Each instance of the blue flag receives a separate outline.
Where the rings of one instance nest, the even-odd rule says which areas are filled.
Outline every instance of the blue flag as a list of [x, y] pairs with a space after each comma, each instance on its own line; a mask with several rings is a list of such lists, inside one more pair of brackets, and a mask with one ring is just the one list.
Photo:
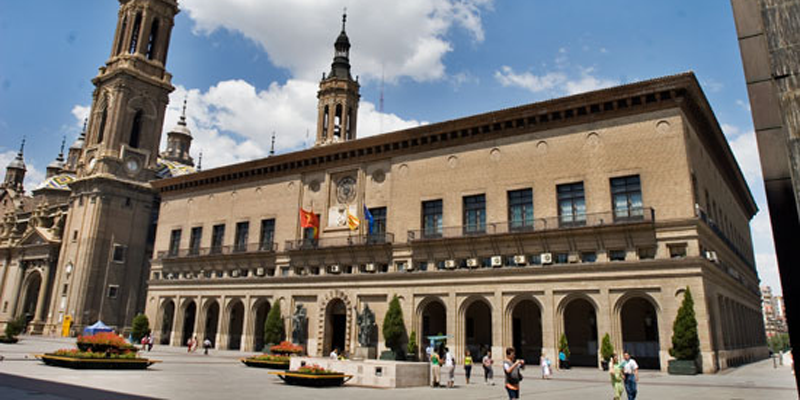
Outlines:
[[368, 208], [364, 204], [364, 215], [365, 219], [368, 223], [368, 234], [372, 235], [373, 231], [374, 223], [374, 219]]

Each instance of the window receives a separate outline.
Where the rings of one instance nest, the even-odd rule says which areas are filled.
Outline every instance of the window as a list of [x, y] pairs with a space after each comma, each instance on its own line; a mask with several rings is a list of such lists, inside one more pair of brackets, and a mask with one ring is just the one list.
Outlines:
[[192, 227], [190, 235], [190, 240], [189, 255], [198, 255], [200, 251], [200, 248], [202, 236], [202, 227]]
[[463, 197], [463, 226], [464, 234], [478, 234], [485, 233], [486, 229], [486, 209], [485, 194], [479, 194], [481, 195], [467, 196]]
[[139, 37], [139, 33], [141, 24], [142, 16], [140, 12], [135, 18], [131, 36], [130, 44], [128, 53], [132, 54], [135, 53]]
[[132, 148], [138, 148], [140, 140], [142, 125], [142, 120], [143, 112], [140, 110], [136, 112], [133, 120], [130, 137], [129, 138], [129, 146]]
[[121, 53], [124, 39], [123, 39], [127, 30], [127, 16], [125, 16], [122, 22], [116, 49], [115, 54], [117, 54]]
[[247, 244], [249, 232], [249, 223], [250, 222], [246, 221], [236, 223], [235, 242], [234, 251], [239, 252], [243, 252], [247, 250]]
[[[107, 110], [107, 102], [103, 107], [99, 126], [98, 131], [96, 143], [102, 143], [104, 138], [105, 125], [106, 125], [108, 113]], [[103, 101], [105, 102], [105, 98]]]
[[656, 254], [656, 248], [654, 247], [640, 247], [638, 250], [638, 256], [640, 260], [647, 259], [654, 259]]
[[529, 230], [533, 229], [533, 193], [531, 189], [508, 191], [508, 210], [509, 230], [514, 231]]
[[275, 229], [275, 218], [271, 219], [265, 219], [261, 221], [260, 237], [259, 242], [259, 249], [269, 251], [273, 250], [274, 235]]
[[582, 253], [581, 254], [581, 258], [582, 262], [588, 263], [592, 263], [596, 262], [597, 257], [596, 252], [584, 252]]
[[120, 263], [126, 262], [125, 261], [125, 246], [118, 244], [114, 244], [113, 247], [113, 253], [112, 258], [113, 262]]
[[[316, 239], [315, 237], [315, 227], [308, 227], [303, 229], [303, 233], [304, 241], [302, 247], [305, 248], [313, 248], [317, 247], [318, 241], [318, 234]], [[316, 213], [316, 218], [319, 222], [320, 215]]]
[[608, 253], [608, 257], [610, 261], [624, 261], [626, 258], [626, 254], [625, 250], [609, 250]]
[[212, 229], [212, 237], [211, 250], [210, 248], [212, 254], [220, 253], [222, 251], [222, 247], [224, 238], [225, 226], [223, 223], [218, 225], [214, 225]]
[[62, 288], [62, 296], [66, 296], [68, 293], [68, 289], [69, 285], [68, 284], [64, 284]]
[[637, 220], [643, 218], [642, 199], [640, 179], [637, 174], [632, 176], [615, 178], [611, 179], [611, 190], [614, 215], [615, 220]]
[[437, 200], [426, 201], [422, 203], [422, 214], [423, 237], [431, 238], [432, 237], [441, 237], [443, 229], [443, 208], [442, 199]]
[[686, 243], [680, 243], [678, 244], [668, 244], [669, 253], [671, 258], [681, 258], [686, 257], [687, 253], [687, 247]]
[[387, 207], [370, 208], [369, 210], [374, 222], [371, 231], [372, 235], [381, 236], [385, 235], [386, 231]]
[[119, 287], [118, 285], [109, 285], [108, 288], [108, 297], [111, 298], [117, 298], [118, 291]]
[[554, 263], [557, 264], [565, 264], [569, 262], [569, 254], [567, 253], [555, 253], [554, 256]]
[[154, 19], [151, 26], [151, 31], [149, 37], [147, 49], [146, 56], [148, 60], [153, 60], [155, 56], [155, 47], [158, 34], [159, 23], [158, 19]]
[[72, 238], [72, 242], [76, 242], [77, 240], [78, 234], [78, 230], [74, 230], [73, 233]]
[[558, 207], [560, 226], [581, 226], [585, 225], [586, 219], [586, 207], [584, 193], [584, 187], [583, 182], [558, 185], [557, 189]]
[[168, 254], [173, 257], [178, 255], [181, 237], [181, 233], [182, 233], [181, 229], [176, 229], [171, 231], [170, 241]]

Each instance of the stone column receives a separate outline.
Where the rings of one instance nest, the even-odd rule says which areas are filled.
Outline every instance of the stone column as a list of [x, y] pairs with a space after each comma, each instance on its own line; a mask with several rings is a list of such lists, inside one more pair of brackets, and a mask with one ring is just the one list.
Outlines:
[[597, 362], [598, 368], [602, 368], [600, 363], [602, 359], [601, 349], [602, 347], [602, 340], [606, 333], [611, 335], [615, 327], [612, 307], [609, 291], [607, 287], [602, 287], [596, 299], [598, 305], [598, 309], [596, 313], [597, 325]]
[[[503, 341], [504, 327], [504, 304], [501, 290], [496, 290], [494, 294], [490, 299], [492, 307], [491, 319], [490, 323], [492, 327], [492, 354], [500, 354], [496, 351], [499, 349], [504, 355], [504, 345]], [[463, 357], [465, 348], [459, 354], [459, 359], [463, 364]]]
[[447, 317], [446, 328], [446, 334], [453, 335], [453, 341], [447, 345], [458, 354], [462, 354], [464, 349], [463, 342], [465, 339], [460, 331], [458, 313], [458, 301], [455, 292], [451, 291], [448, 297], [444, 300], [446, 304], [446, 313]]
[[220, 300], [219, 305], [220, 303], [219, 310], [217, 321], [217, 330], [215, 342], [215, 348], [219, 350], [227, 349], [227, 342], [228, 334], [227, 336], [228, 321], [229, 317], [227, 311], [227, 296], [223, 295]]
[[175, 300], [175, 311], [173, 317], [172, 329], [170, 333], [170, 345], [178, 347], [182, 345], [181, 340], [182, 339], [181, 335], [183, 328], [185, 313], [182, 308], [182, 296], [178, 295]]
[[42, 273], [42, 278], [40, 284], [39, 292], [37, 300], [37, 304], [35, 312], [34, 321], [38, 323], [44, 323], [43, 316], [46, 301], [46, 296], [48, 292], [49, 276], [49, 267], [44, 267]]
[[256, 319], [253, 313], [250, 294], [248, 294], [243, 301], [243, 322], [242, 333], [240, 341], [240, 348], [237, 350], [246, 351], [252, 351], [253, 345], [252, 341], [254, 328], [251, 324], [251, 320], [255, 321]]
[[557, 326], [560, 322], [555, 319], [556, 312], [552, 289], [547, 289], [542, 297], [540, 297], [542, 307], [541, 311], [542, 325], [542, 349], [549, 354], [553, 355], [552, 361], [557, 364], [558, 355], [557, 346], [560, 329]]

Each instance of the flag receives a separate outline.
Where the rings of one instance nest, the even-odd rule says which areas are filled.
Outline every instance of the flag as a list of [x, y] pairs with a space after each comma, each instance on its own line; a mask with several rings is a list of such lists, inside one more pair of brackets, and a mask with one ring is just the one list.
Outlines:
[[301, 227], [306, 228], [313, 228], [313, 238], [316, 240], [319, 236], [319, 225], [320, 225], [318, 216], [312, 212], [307, 211], [301, 208], [300, 211]]
[[365, 220], [367, 221], [368, 225], [368, 234], [372, 234], [373, 233], [374, 225], [374, 218], [368, 208], [364, 204], [364, 212]]
[[360, 226], [360, 222], [359, 218], [355, 215], [351, 214], [349, 208], [348, 210], [348, 227], [352, 230], [356, 230]]

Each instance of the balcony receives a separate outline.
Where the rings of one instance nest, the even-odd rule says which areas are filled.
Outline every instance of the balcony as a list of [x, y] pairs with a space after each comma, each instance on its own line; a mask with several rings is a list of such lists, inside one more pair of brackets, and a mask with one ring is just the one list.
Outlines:
[[408, 241], [412, 242], [441, 239], [469, 237], [492, 235], [578, 229], [590, 227], [613, 226], [647, 223], [653, 223], [655, 219], [653, 208], [639, 208], [629, 210], [623, 214], [611, 211], [605, 212], [541, 218], [530, 220], [450, 227], [446, 227], [439, 229], [408, 230]]
[[287, 241], [285, 245], [286, 251], [313, 250], [324, 248], [331, 248], [357, 246], [368, 246], [390, 244], [394, 242], [394, 235], [390, 233], [377, 234], [358, 236], [324, 237], [316, 240], [312, 239], [306, 239]]
[[277, 242], [270, 242], [268, 243], [250, 243], [241, 245], [223, 246], [217, 246], [201, 248], [185, 248], [168, 251], [164, 251], [158, 252], [158, 259], [168, 260], [223, 255], [247, 254], [270, 253], [277, 252]]
[[730, 250], [746, 265], [752, 270], [755, 271], [756, 269], [755, 265], [741, 252], [734, 242], [730, 240], [724, 232], [716, 223], [713, 219], [708, 216], [704, 210], [698, 208], [696, 211], [700, 220], [704, 222], [719, 239], [723, 241]]

